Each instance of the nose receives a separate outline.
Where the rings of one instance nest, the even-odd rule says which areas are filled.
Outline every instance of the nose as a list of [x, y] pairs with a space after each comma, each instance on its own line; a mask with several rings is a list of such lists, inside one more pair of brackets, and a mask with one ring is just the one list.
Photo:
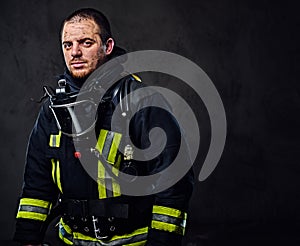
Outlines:
[[78, 43], [73, 43], [72, 47], [71, 54], [73, 57], [80, 57], [82, 54], [80, 47]]

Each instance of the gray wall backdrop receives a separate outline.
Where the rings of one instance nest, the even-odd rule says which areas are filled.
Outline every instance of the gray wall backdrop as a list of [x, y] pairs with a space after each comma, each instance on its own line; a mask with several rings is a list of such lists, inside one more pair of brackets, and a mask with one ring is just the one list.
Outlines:
[[[192, 245], [203, 238], [225, 237], [240, 238], [250, 238], [261, 233], [262, 237], [272, 238], [278, 235], [291, 234], [285, 238], [296, 238], [294, 230], [299, 223], [300, 192], [299, 177], [300, 173], [299, 158], [300, 91], [298, 74], [299, 70], [299, 21], [296, 4], [288, 1], [277, 5], [276, 1], [192, 0], [179, 1], [169, 0], [162, 1], [106, 0], [65, 1], [29, 0], [24, 1], [11, 0], [1, 1], [0, 30], [1, 34], [0, 83], [1, 140], [0, 145], [0, 212], [0, 240], [9, 240], [12, 236], [18, 196], [21, 190], [26, 144], [40, 105], [31, 102], [30, 98], [39, 98], [42, 94], [42, 84], [55, 85], [54, 76], [63, 72], [63, 65], [58, 36], [58, 32], [62, 19], [68, 14], [79, 7], [96, 7], [108, 15], [112, 25], [112, 30], [118, 44], [130, 51], [152, 49], [171, 51], [187, 57], [196, 63], [210, 76], [221, 96], [226, 110], [228, 125], [227, 143], [221, 161], [211, 176], [203, 182], [197, 182], [192, 199], [187, 241]], [[202, 125], [203, 143], [195, 168], [197, 177], [204, 157], [210, 135], [206, 130], [210, 128], [204, 115]], [[200, 115], [206, 113], [198, 98], [186, 91], [188, 101]]]

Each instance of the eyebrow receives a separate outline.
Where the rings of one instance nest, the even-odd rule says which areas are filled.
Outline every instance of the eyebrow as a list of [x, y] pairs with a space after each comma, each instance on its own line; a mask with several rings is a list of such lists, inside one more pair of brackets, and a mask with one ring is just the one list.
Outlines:
[[[91, 38], [87, 38], [89, 37], [85, 38], [84, 38], [77, 40], [79, 43], [82, 43], [88, 40], [89, 41], [95, 42], [97, 41]], [[73, 42], [71, 41], [63, 41], [62, 44], [69, 43]]]

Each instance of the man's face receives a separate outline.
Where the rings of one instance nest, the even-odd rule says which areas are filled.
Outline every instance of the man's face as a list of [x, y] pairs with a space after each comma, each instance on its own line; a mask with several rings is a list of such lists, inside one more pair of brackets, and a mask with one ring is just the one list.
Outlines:
[[90, 74], [98, 67], [105, 62], [108, 53], [100, 37], [100, 31], [98, 26], [93, 20], [80, 18], [65, 23], [62, 32], [62, 45], [65, 62], [67, 67], [71, 74], [75, 78], [85, 78]]

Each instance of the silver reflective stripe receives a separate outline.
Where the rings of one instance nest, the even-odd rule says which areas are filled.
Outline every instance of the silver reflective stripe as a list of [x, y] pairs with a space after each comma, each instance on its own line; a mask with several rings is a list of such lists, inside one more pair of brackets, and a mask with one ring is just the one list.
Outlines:
[[140, 243], [144, 245], [145, 242], [147, 238], [147, 234], [148, 229], [146, 227], [144, 228], [139, 229], [129, 234], [121, 236], [115, 236], [117, 237], [114, 241], [113, 239], [114, 237], [111, 239], [107, 241], [102, 240], [98, 240], [95, 238], [90, 240], [90, 237], [86, 236], [85, 235], [80, 233], [76, 235], [72, 235], [71, 229], [69, 229], [70, 233], [63, 227], [68, 225], [64, 225], [61, 223], [63, 222], [59, 223], [59, 235], [62, 240], [67, 240], [69, 244], [81, 246], [118, 246], [136, 243]]
[[55, 147], [56, 147], [56, 135], [53, 135], [52, 138], [52, 145], [50, 146]]
[[[114, 132], [108, 131], [106, 137], [103, 148], [102, 153], [102, 154], [105, 158], [107, 161], [111, 147], [114, 137]], [[112, 189], [113, 191], [112, 184], [112, 179], [108, 172], [107, 172], [105, 168], [105, 178], [106, 196], [107, 198], [112, 197], [113, 197], [113, 194]]]
[[44, 214], [48, 215], [49, 211], [49, 209], [35, 206], [26, 205], [22, 205], [19, 207], [19, 211], [33, 212], [37, 213]]
[[134, 243], [146, 240], [147, 238], [147, 233], [142, 233], [144, 234], [139, 234], [134, 236], [128, 237], [130, 238], [126, 238], [118, 239], [107, 243], [101, 244], [103, 245], [112, 246], [116, 246], [128, 244]]
[[183, 227], [185, 227], [185, 221], [184, 219], [176, 218], [171, 216], [158, 214], [153, 214], [152, 219], [153, 220], [154, 220], [167, 223], [172, 224]]
[[143, 233], [145, 234], [141, 234], [137, 235], [127, 238], [116, 239], [116, 240], [108, 242], [101, 241], [95, 242], [97, 241], [89, 241], [74, 239], [74, 245], [87, 246], [119, 246], [123, 245], [130, 244], [143, 241], [147, 239], [147, 233]]
[[101, 242], [91, 241], [86, 241], [82, 240], [74, 239], [74, 245], [81, 246], [99, 246], [103, 245], [99, 243]]
[[105, 158], [107, 160], [111, 146], [114, 136], [114, 132], [109, 131], [106, 136], [106, 137], [103, 148], [102, 153], [102, 154]]
[[[105, 178], [106, 194], [107, 198], [112, 197], [113, 197], [113, 191], [112, 182], [112, 178]], [[107, 171], [105, 171], [105, 175], [106, 174], [108, 175]]]

